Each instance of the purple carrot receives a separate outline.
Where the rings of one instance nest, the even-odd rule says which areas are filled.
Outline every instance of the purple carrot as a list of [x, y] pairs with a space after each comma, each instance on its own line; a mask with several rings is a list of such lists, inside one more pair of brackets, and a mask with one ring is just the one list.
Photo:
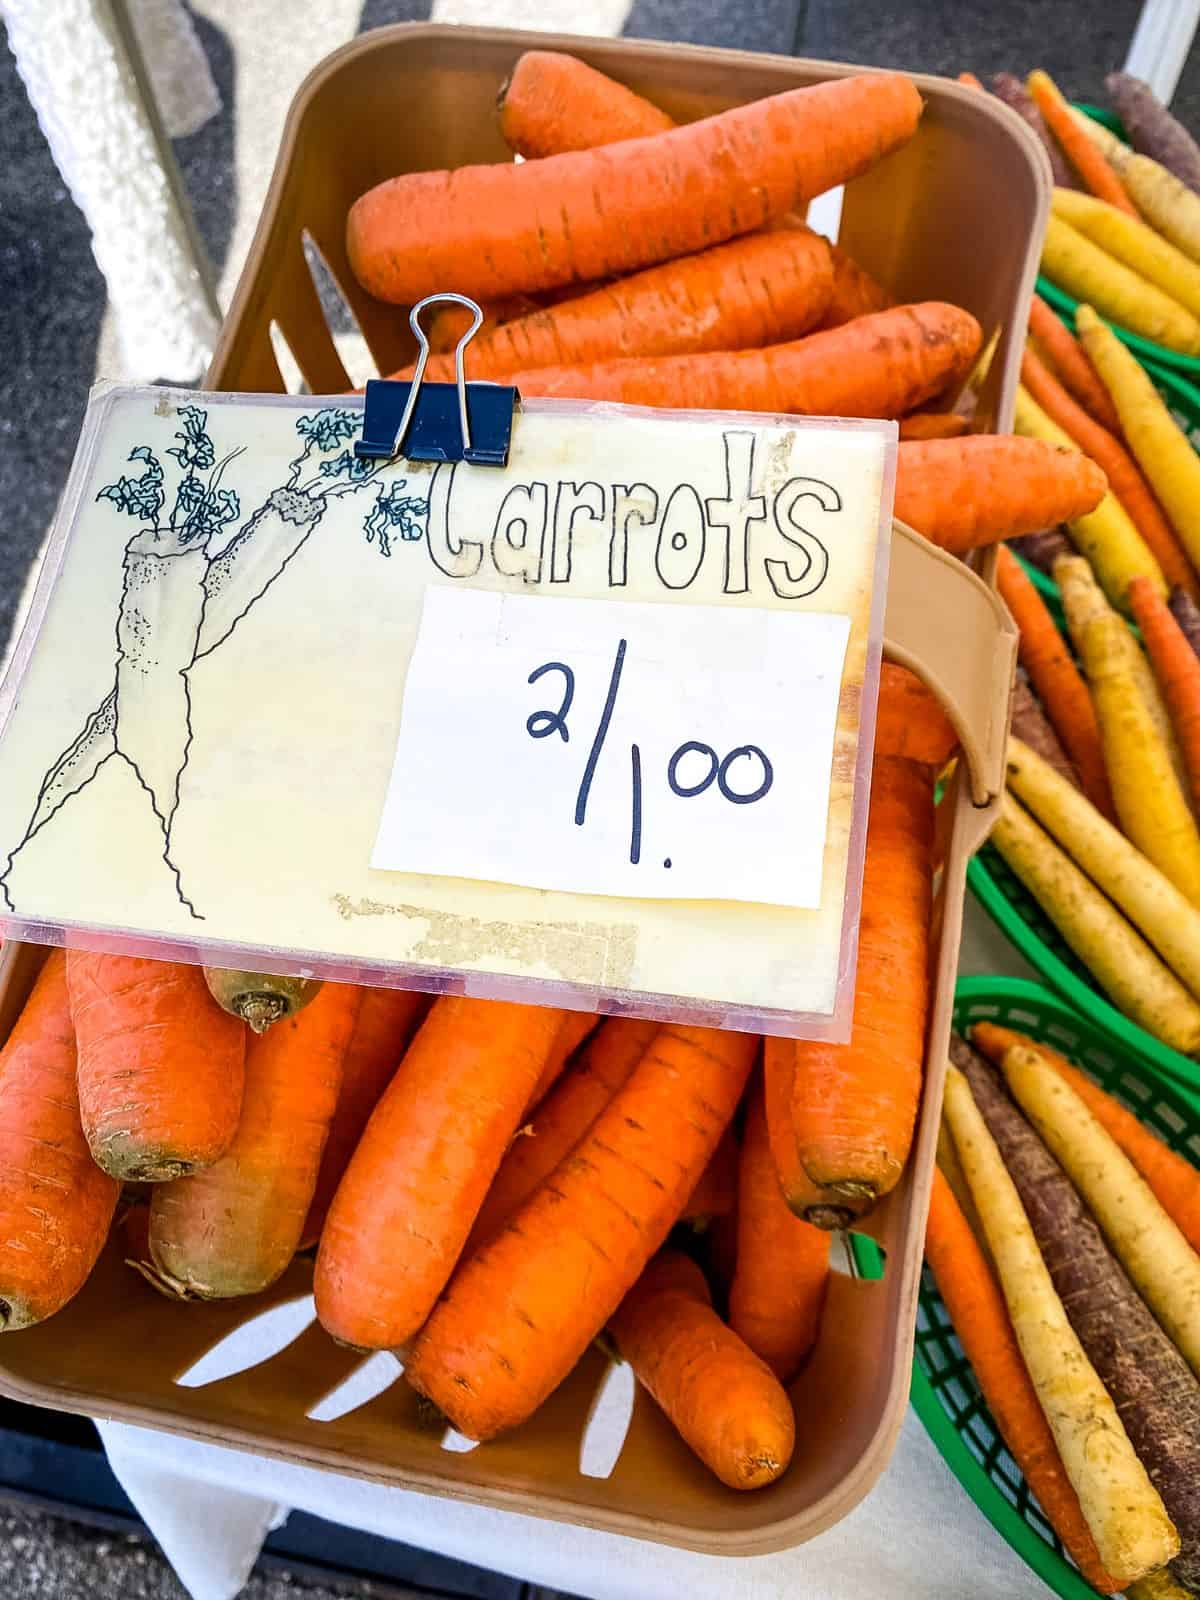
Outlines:
[[1074, 547], [1060, 527], [1022, 536], [1009, 541], [1010, 546], [1027, 561], [1052, 577], [1054, 560], [1060, 555], [1071, 555], [1075, 553]]
[[1200, 609], [1185, 590], [1177, 587], [1171, 591], [1168, 604], [1172, 613], [1196, 655], [1200, 658]]
[[1135, 150], [1152, 158], [1172, 172], [1193, 191], [1200, 193], [1200, 148], [1189, 132], [1158, 99], [1145, 82], [1124, 72], [1113, 72], [1105, 80], [1108, 93]]
[[1079, 184], [1073, 170], [1045, 122], [1040, 111], [1020, 80], [1010, 73], [997, 73], [992, 76], [992, 86], [995, 94], [1027, 123], [1043, 145], [1049, 158], [1054, 184], [1059, 187], [1079, 188]]
[[1018, 670], [1012, 699], [1011, 732], [1037, 753], [1077, 790], [1081, 787], [1078, 775], [1034, 693], [1022, 668]]

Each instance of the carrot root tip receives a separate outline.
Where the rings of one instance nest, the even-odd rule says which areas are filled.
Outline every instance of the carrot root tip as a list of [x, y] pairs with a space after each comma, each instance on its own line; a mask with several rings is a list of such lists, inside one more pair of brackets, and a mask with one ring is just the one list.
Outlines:
[[286, 1003], [278, 996], [256, 995], [247, 998], [239, 1009], [239, 1014], [243, 1020], [256, 1035], [262, 1034], [274, 1023], [280, 1020], [287, 1011]]
[[807, 1206], [802, 1213], [803, 1220], [822, 1230], [832, 1232], [846, 1230], [855, 1219], [858, 1213], [847, 1207], [840, 1207], [824, 1203]]

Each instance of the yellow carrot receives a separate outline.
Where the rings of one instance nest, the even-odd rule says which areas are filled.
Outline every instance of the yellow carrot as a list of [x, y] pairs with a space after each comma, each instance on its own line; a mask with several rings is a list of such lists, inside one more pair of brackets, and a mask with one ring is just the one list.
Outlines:
[[1087, 133], [1117, 172], [1125, 189], [1148, 222], [1167, 240], [1196, 261], [1200, 261], [1200, 197], [1173, 173], [1149, 156], [1135, 152], [1099, 123], [1081, 113], [1073, 113], [1080, 119]]
[[1129, 670], [1126, 651], [1127, 631], [1121, 619], [1114, 615], [1091, 618], [1083, 633], [1083, 665], [1097, 713], [1105, 759], [1118, 818], [1127, 837], [1195, 904], [1200, 904], [1200, 833], [1174, 766], [1169, 748], [1147, 707], [1136, 678]]
[[1076, 1336], [1041, 1255], [1015, 1187], [962, 1073], [951, 1065], [946, 1081], [945, 1111], [985, 1232], [1022, 1354], [1105, 1569], [1123, 1585], [1165, 1564], [1178, 1552], [1179, 1539], [1160, 1498], [1136, 1454], [1113, 1403]]
[[1042, 251], [1042, 269], [1052, 281], [1077, 299], [1093, 304], [1106, 316], [1143, 337], [1187, 354], [1200, 354], [1200, 321], [1171, 297], [1111, 255], [1057, 215], [1050, 214]]
[[[1112, 493], [1108, 491], [1095, 509], [1067, 524], [1069, 534], [1078, 549], [1088, 558], [1109, 598], [1123, 609], [1128, 609], [1127, 592], [1130, 583], [1136, 576], [1146, 576], [1165, 598], [1167, 586], [1157, 561], [1130, 518]], [[1021, 435], [1077, 450], [1075, 443], [1042, 409], [1023, 386], [1018, 386], [1013, 430]]]
[[1081, 304], [1076, 313], [1076, 328], [1087, 353], [1114, 401], [1127, 442], [1194, 564], [1200, 563], [1200, 456], [1174, 420], [1144, 369], [1089, 305]]
[[1116, 1006], [1156, 1038], [1188, 1055], [1200, 1049], [1200, 1005], [1117, 909], [1013, 797], [1006, 792], [991, 840], [1011, 870], [1031, 893]]
[[[1058, 584], [1069, 635], [1077, 656], [1082, 657], [1084, 629], [1093, 616], [1114, 614], [1095, 578], [1090, 564], [1081, 556], [1059, 556], [1053, 563], [1052, 575]], [[1186, 769], [1172, 722], [1149, 661], [1130, 630], [1125, 628], [1121, 638], [1113, 631], [1113, 643], [1120, 651], [1160, 735], [1167, 744], [1178, 779], [1186, 794], [1188, 789]]]
[[1200, 910], [1190, 903], [1161, 871], [1097, 811], [1087, 797], [1019, 738], [1011, 737], [1007, 757], [1007, 781], [1009, 789], [1093, 881], [1144, 935], [1195, 996], [1200, 996]]
[[1015, 1045], [1005, 1052], [1002, 1068], [1011, 1091], [1075, 1185], [1151, 1310], [1194, 1371], [1200, 1373], [1200, 1258], [1159, 1203], [1146, 1182], [1070, 1084], [1037, 1051]]
[[1200, 266], [1145, 223], [1120, 211], [1103, 200], [1074, 190], [1055, 189], [1052, 203], [1053, 212], [1101, 248], [1175, 300], [1193, 315], [1200, 317]]

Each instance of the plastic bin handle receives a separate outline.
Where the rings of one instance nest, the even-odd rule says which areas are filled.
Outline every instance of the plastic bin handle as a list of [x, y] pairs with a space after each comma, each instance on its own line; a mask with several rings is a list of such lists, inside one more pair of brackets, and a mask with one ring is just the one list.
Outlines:
[[1010, 702], [1017, 652], [1017, 630], [999, 596], [960, 560], [932, 544], [898, 520], [893, 531], [884, 633], [885, 658], [912, 670], [938, 697], [958, 734], [966, 764], [973, 804], [983, 808], [996, 800], [1003, 788]]

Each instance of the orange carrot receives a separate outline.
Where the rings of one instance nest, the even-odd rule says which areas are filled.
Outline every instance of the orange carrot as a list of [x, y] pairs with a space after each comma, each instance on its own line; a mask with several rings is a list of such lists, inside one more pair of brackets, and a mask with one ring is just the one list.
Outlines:
[[120, 1193], [120, 1185], [94, 1164], [80, 1124], [76, 1083], [76, 1047], [69, 1009], [65, 957], [61, 951], [51, 951], [0, 1055], [0, 1330], [17, 1330], [37, 1323], [61, 1309], [83, 1286], [104, 1246]]
[[911, 760], [877, 756], [874, 764], [866, 846], [852, 1033], [846, 1045], [797, 1040], [792, 1116], [801, 1164], [813, 1182], [836, 1193], [880, 1199], [897, 1184], [910, 1148], [920, 1094], [928, 1001], [933, 858], [933, 776], [929, 769]]
[[409, 991], [381, 988], [363, 989], [353, 1034], [344, 1057], [340, 1092], [322, 1157], [313, 1198], [302, 1234], [305, 1247], [318, 1241], [331, 1201], [377, 1102], [399, 1066], [408, 1043], [427, 1010], [429, 997]]
[[732, 1128], [727, 1128], [683, 1208], [680, 1219], [704, 1227], [716, 1217], [730, 1214], [735, 1208], [738, 1192], [739, 1146]]
[[917, 411], [899, 419], [899, 436], [901, 440], [921, 440], [955, 438], [965, 435], [969, 429], [969, 423], [966, 417], [957, 413]]
[[67, 957], [67, 979], [78, 1048], [78, 1092], [83, 1128], [95, 1160], [109, 1175], [129, 1181], [162, 1181], [210, 1167], [227, 1150], [236, 1132], [242, 1099], [247, 1028], [221, 1009], [210, 996], [199, 966], [71, 950]]
[[[554, 52], [527, 52], [518, 62], [511, 81], [501, 93], [501, 130], [510, 146], [526, 156], [546, 157], [566, 152], [601, 147], [629, 138], [644, 137], [678, 125], [654, 104], [572, 57]], [[829, 245], [834, 277], [832, 297], [819, 326], [830, 329], [861, 315], [889, 308], [895, 301], [883, 287], [836, 245]], [[784, 218], [783, 226], [797, 226], [797, 219]], [[764, 344], [776, 341], [764, 338], [745, 343]]]
[[893, 308], [799, 340], [762, 349], [602, 361], [583, 366], [554, 366], [519, 372], [510, 378], [523, 394], [612, 400], [635, 404], [825, 415], [891, 417], [913, 409], [965, 376], [978, 349], [981, 330], [972, 315], [946, 303], [930, 302]]
[[557, 155], [537, 161], [405, 174], [377, 186], [354, 203], [347, 221], [347, 252], [362, 286], [383, 299], [408, 305], [452, 282], [460, 292], [479, 298], [603, 279], [699, 250], [780, 219], [795, 206], [858, 174], [913, 135], [921, 112], [920, 94], [910, 80], [895, 73], [851, 77], [792, 90], [647, 138]]
[[[685, 258], [649, 268], [606, 286], [481, 332], [469, 347], [469, 367], [472, 378], [499, 379], [528, 369], [622, 358], [754, 348], [796, 339], [816, 325], [829, 303], [834, 278], [827, 242], [804, 227], [791, 227], [741, 238]], [[454, 381], [454, 354], [429, 359], [425, 376], [431, 380]], [[414, 372], [410, 366], [394, 376], [407, 380]]]
[[770, 1149], [762, 1088], [759, 1084], [750, 1101], [741, 1151], [737, 1199], [738, 1235], [736, 1266], [729, 1301], [729, 1325], [785, 1384], [790, 1382], [815, 1343], [828, 1280], [829, 1234], [795, 1217], [783, 1199]]
[[873, 1196], [836, 1193], [815, 1185], [800, 1163], [799, 1150], [792, 1115], [792, 1106], [796, 1083], [797, 1054], [795, 1040], [768, 1036], [764, 1041], [763, 1067], [765, 1112], [768, 1140], [781, 1192], [792, 1214], [820, 1229], [833, 1232], [848, 1227], [854, 1219], [872, 1209]]
[[890, 308], [896, 303], [890, 293], [844, 251], [836, 245], [831, 245], [830, 250], [833, 267], [833, 286], [831, 299], [819, 326], [823, 330], [837, 327], [856, 318]]
[[631, 1074], [659, 1028], [657, 1023], [640, 1019], [614, 1017], [603, 1020], [575, 1060], [537, 1110], [529, 1126], [513, 1140], [496, 1173], [464, 1249], [465, 1257], [492, 1237], [576, 1145]]
[[1000, 547], [996, 572], [998, 590], [1019, 629], [1019, 657], [1050, 721], [1074, 765], [1087, 798], [1110, 822], [1116, 819], [1095, 712], [1088, 689], [1037, 590], [1008, 549]]
[[976, 1023], [971, 1030], [973, 1043], [996, 1064], [1001, 1065], [1005, 1052], [1015, 1044], [1037, 1051], [1073, 1088], [1147, 1182], [1153, 1193], [1195, 1250], [1200, 1251], [1200, 1171], [1183, 1156], [1169, 1148], [1151, 1130], [1068, 1059], [1045, 1044], [1016, 1031], [990, 1023]]
[[1200, 803], [1200, 663], [1166, 603], [1147, 578], [1139, 577], [1129, 585], [1129, 599], [1180, 747], [1194, 806]]
[[978, 77], [972, 72], [968, 71], [962, 71], [957, 76], [957, 82], [976, 89], [982, 92], [986, 92], [982, 83]]
[[785, 1471], [794, 1449], [795, 1421], [788, 1395], [765, 1363], [715, 1314], [706, 1283], [698, 1266], [679, 1251], [666, 1251], [652, 1262], [613, 1316], [611, 1328], [618, 1350], [688, 1444], [722, 1482], [736, 1490], [751, 1490], [771, 1483]]
[[1117, 175], [1101, 152], [1075, 120], [1071, 110], [1051, 78], [1044, 71], [1036, 70], [1027, 77], [1027, 88], [1050, 130], [1089, 191], [1129, 215], [1140, 220], [1140, 215], [1130, 199]]
[[[466, 308], [450, 302], [432, 307], [422, 315], [422, 325], [431, 353], [435, 355], [453, 351], [472, 324], [473, 314]], [[540, 301], [529, 296], [519, 294], [485, 302], [481, 307], [484, 319], [480, 333], [470, 347], [471, 376], [476, 376], [475, 355], [480, 340], [501, 326], [539, 310]], [[449, 367], [453, 373], [452, 360]]]
[[902, 442], [899, 447], [894, 515], [945, 549], [960, 554], [974, 548], [1043, 529], [1061, 521], [1070, 521], [1097, 507], [1107, 488], [1102, 469], [1079, 451], [1033, 438], [975, 434], [960, 439]]
[[926, 1256], [959, 1339], [1005, 1443], [1052, 1526], [1089, 1583], [1103, 1593], [1115, 1593], [1120, 1585], [1105, 1571], [1019, 1349], [1000, 1287], [942, 1172], [935, 1167], [926, 1237]]
[[436, 1001], [373, 1113], [331, 1205], [318, 1252], [314, 1284], [318, 1317], [338, 1341], [364, 1349], [392, 1348], [404, 1344], [423, 1323], [451, 1273], [495, 1173], [562, 1027], [564, 1012], [552, 1008], [443, 996]]
[[877, 755], [902, 757], [938, 768], [944, 765], [959, 744], [958, 736], [936, 696], [907, 668], [886, 661], [882, 664], [874, 745]]
[[1065, 326], [1046, 302], [1035, 293], [1030, 300], [1029, 327], [1049, 357], [1055, 373], [1063, 385], [1085, 411], [1117, 438], [1121, 436], [1120, 422], [1112, 399], [1086, 353], [1069, 328]]
[[1074, 399], [1039, 358], [1027, 348], [1022, 359], [1022, 382], [1041, 407], [1106, 474], [1110, 487], [1129, 514], [1171, 585], [1182, 588], [1194, 598], [1200, 597], [1200, 584], [1184, 549], [1133, 457], [1114, 435], [1093, 419]]
[[528, 1117], [537, 1109], [558, 1080], [576, 1051], [594, 1031], [599, 1020], [597, 1014], [581, 1011], [565, 1011], [552, 1045], [522, 1115]]
[[668, 1024], [660, 1029], [636, 1069], [577, 1146], [527, 1200], [497, 1237], [462, 1264], [413, 1345], [404, 1375], [469, 1438], [486, 1439], [525, 1420], [562, 1381], [615, 1311], [675, 1222], [737, 1106], [758, 1044], [752, 1035]]
[[151, 1200], [150, 1255], [159, 1285], [185, 1298], [216, 1299], [255, 1293], [265, 1289], [284, 1272], [299, 1247], [341, 1081], [343, 1061], [352, 1037], [363, 992], [357, 986], [325, 983], [310, 1004], [251, 1039], [247, 1049], [245, 1095], [238, 1131], [226, 1155], [205, 1171], [156, 1187]]
[[512, 150], [528, 158], [541, 158], [569, 151], [580, 151], [624, 140], [652, 135], [675, 127], [674, 120], [646, 99], [572, 55], [550, 51], [532, 50], [522, 53], [500, 94], [498, 104], [501, 135]]

